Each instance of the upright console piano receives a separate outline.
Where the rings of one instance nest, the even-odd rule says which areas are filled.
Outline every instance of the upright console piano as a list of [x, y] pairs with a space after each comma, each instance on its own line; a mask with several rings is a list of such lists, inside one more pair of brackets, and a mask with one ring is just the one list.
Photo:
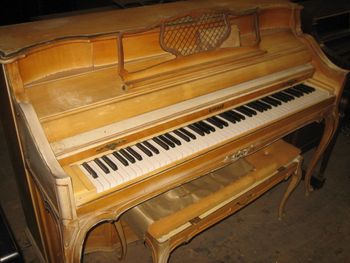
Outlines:
[[338, 121], [338, 105], [347, 71], [340, 69], [328, 60], [312, 37], [300, 31], [300, 6], [281, 0], [251, 0], [239, 1], [217, 0], [187, 1], [73, 16], [10, 26], [0, 28], [1, 93], [1, 108], [6, 124], [8, 139], [11, 145], [17, 174], [28, 218], [33, 215], [32, 233], [47, 262], [79, 262], [82, 256], [84, 243], [91, 230], [103, 222], [114, 222], [118, 234], [127, 232], [127, 221], [121, 224], [120, 219], [126, 212], [164, 193], [265, 149], [288, 134], [312, 122], [325, 122], [325, 129], [321, 142], [309, 163], [305, 176], [306, 189], [311, 192], [310, 178], [316, 164], [335, 131]]

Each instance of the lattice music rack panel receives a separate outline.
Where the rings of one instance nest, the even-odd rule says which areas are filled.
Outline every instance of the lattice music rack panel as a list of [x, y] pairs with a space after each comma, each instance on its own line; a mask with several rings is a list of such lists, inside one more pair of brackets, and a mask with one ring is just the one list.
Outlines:
[[222, 12], [210, 12], [185, 16], [165, 21], [161, 24], [160, 41], [160, 45], [164, 50], [177, 56], [186, 56], [205, 51], [208, 51], [216, 49], [227, 39], [230, 34], [231, 28], [230, 24], [228, 21], [228, 16], [227, 12], [220, 11]]

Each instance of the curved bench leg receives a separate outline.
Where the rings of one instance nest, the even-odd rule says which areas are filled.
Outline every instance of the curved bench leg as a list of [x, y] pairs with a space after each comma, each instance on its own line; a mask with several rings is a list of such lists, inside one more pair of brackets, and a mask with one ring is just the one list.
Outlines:
[[120, 220], [118, 220], [112, 223], [114, 224], [117, 234], [117, 235], [121, 244], [121, 251], [118, 256], [118, 257], [120, 260], [124, 260], [126, 256], [127, 250], [127, 244], [123, 228]]
[[146, 235], [146, 240], [145, 240], [147, 244], [151, 249], [152, 253], [153, 263], [167, 263], [170, 255], [171, 251], [169, 243], [169, 240], [166, 241], [162, 243], [159, 243], [155, 240], [147, 236]]
[[279, 208], [279, 219], [281, 220], [284, 213], [284, 209], [287, 201], [290, 195], [294, 190], [300, 181], [302, 177], [302, 167], [301, 169], [302, 163], [302, 158], [300, 157], [298, 162], [298, 166], [296, 170], [293, 174], [291, 178], [290, 182], [284, 195], [281, 201]]

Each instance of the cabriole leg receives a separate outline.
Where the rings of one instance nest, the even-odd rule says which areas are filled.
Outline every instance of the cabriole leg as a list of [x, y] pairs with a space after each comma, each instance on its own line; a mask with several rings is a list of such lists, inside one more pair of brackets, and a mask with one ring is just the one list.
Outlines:
[[305, 184], [307, 193], [312, 191], [313, 189], [310, 183], [311, 179], [311, 177], [318, 162], [325, 150], [331, 140], [332, 136], [333, 135], [336, 128], [337, 120], [337, 118], [335, 114], [328, 114], [324, 119], [325, 125], [324, 132], [320, 142], [308, 165], [307, 170], [305, 176]]
[[284, 213], [284, 209], [287, 201], [290, 195], [294, 190], [300, 181], [302, 176], [302, 171], [301, 167], [302, 163], [301, 157], [300, 160], [298, 162], [298, 166], [296, 170], [293, 174], [290, 180], [290, 182], [284, 195], [281, 201], [279, 208], [279, 219], [282, 219], [282, 217]]

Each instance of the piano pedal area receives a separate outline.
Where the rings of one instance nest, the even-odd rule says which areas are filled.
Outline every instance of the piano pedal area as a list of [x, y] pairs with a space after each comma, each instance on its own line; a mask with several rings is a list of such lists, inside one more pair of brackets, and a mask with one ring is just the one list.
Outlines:
[[303, 159], [299, 149], [284, 141], [280, 140], [260, 150], [236, 161], [220, 169], [211, 172], [201, 177], [170, 190], [132, 208], [122, 215], [120, 220], [107, 225], [103, 225], [98, 229], [93, 230], [86, 241], [85, 252], [92, 252], [98, 250], [118, 247], [119, 259], [126, 259], [128, 244], [141, 239], [151, 251], [154, 263], [164, 263], [168, 261], [171, 252], [180, 245], [188, 243], [195, 236], [242, 209], [281, 182], [289, 180], [287, 188], [281, 199], [277, 214], [279, 219], [282, 219], [287, 200], [300, 181], [302, 174], [301, 168]]

